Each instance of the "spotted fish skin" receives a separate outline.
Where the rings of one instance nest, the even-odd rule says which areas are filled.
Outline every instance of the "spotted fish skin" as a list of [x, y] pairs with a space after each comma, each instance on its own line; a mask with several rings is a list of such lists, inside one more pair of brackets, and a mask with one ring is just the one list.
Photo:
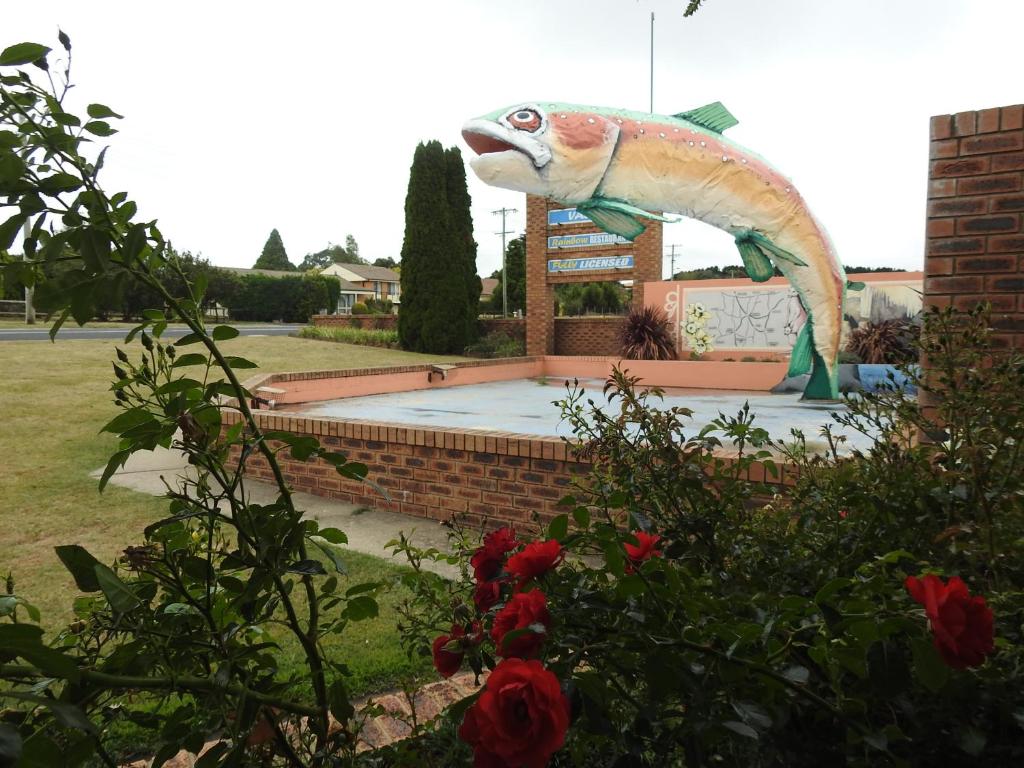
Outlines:
[[[642, 229], [644, 218], [660, 218], [659, 213], [676, 214], [696, 219], [732, 234], [739, 241], [753, 236], [775, 247], [762, 253], [794, 285], [807, 316], [814, 358], [813, 397], [827, 400], [838, 396], [838, 357], [847, 279], [832, 242], [791, 181], [760, 156], [704, 124], [704, 113], [697, 109], [698, 122], [681, 115], [660, 115], [552, 102], [517, 104], [465, 123], [463, 137], [478, 154], [470, 163], [477, 175], [488, 184], [548, 197], [564, 204], [580, 207], [598, 226], [629, 237]], [[736, 121], [718, 104], [726, 118], [726, 128]]]

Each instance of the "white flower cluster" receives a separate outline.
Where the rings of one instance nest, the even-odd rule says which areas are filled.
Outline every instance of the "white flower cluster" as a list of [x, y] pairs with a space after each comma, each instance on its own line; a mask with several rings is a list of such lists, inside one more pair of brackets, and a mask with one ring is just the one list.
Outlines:
[[703, 304], [697, 302], [687, 305], [686, 318], [680, 323], [688, 339], [688, 345], [694, 354], [699, 356], [714, 350], [711, 335], [706, 331], [705, 326], [708, 316], [707, 312]]

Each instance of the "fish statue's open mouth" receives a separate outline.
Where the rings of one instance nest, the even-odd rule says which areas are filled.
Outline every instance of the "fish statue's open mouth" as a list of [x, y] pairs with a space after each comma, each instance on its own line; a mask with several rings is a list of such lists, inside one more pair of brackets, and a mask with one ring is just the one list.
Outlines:
[[466, 124], [462, 131], [462, 136], [471, 149], [479, 156], [497, 154], [507, 152], [516, 152], [527, 156], [536, 168], [542, 168], [550, 159], [550, 152], [541, 144], [533, 140], [516, 137], [502, 131], [500, 127], [481, 121], [474, 120]]

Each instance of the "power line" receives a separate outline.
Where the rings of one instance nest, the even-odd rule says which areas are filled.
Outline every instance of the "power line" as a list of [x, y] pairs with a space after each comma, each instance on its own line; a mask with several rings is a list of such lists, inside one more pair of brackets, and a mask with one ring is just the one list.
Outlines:
[[512, 213], [516, 213], [517, 209], [504, 207], [491, 212], [494, 215], [501, 215], [502, 219], [501, 231], [496, 233], [502, 237], [502, 303], [503, 317], [508, 317], [507, 304], [507, 285], [508, 281], [506, 263], [506, 235], [512, 234], [512, 231], [506, 229], [506, 215]]
[[669, 254], [671, 267], [670, 268], [670, 279], [674, 279], [676, 272], [675, 268], [676, 250], [677, 247], [681, 248], [682, 246], [678, 244], [672, 244], [664, 247], [671, 249]]

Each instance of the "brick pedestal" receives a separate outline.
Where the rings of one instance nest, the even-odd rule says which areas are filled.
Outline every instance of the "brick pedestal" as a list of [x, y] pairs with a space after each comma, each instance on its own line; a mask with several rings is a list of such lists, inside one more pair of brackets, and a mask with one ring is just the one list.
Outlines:
[[1021, 222], [1024, 215], [1024, 104], [931, 117], [931, 134], [924, 293], [926, 306], [969, 309], [986, 300], [992, 305], [992, 325], [996, 330], [995, 343], [1004, 348], [1024, 349], [1024, 233]]

